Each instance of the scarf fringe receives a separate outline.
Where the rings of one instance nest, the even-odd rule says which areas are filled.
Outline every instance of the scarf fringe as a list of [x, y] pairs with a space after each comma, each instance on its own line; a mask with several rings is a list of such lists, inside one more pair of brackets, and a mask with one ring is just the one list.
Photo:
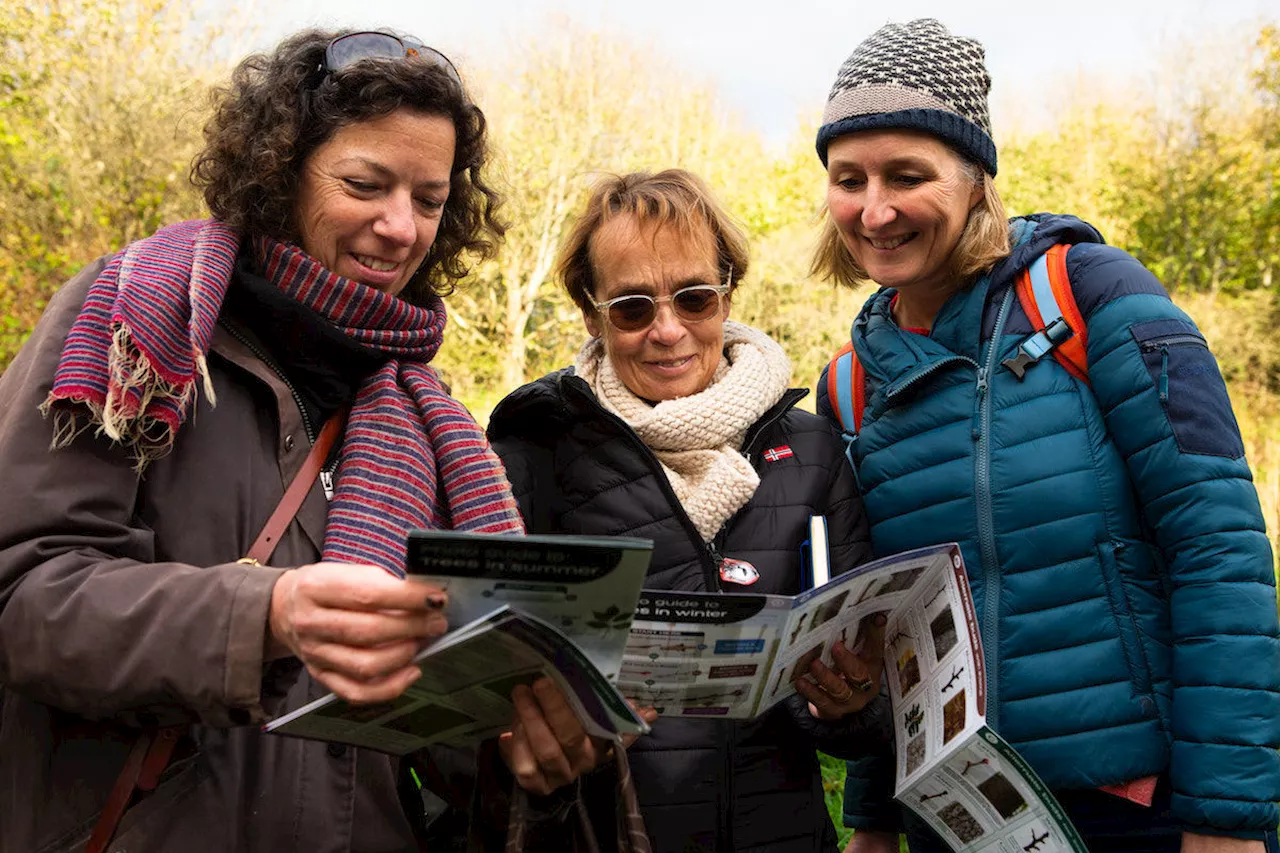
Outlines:
[[[165, 379], [141, 350], [133, 345], [131, 331], [122, 324], [112, 332], [112, 341], [108, 354], [108, 391], [99, 415], [101, 432], [113, 440], [128, 445], [138, 458], [151, 459], [163, 455], [170, 449], [174, 440], [173, 426], [145, 414], [156, 401], [167, 400], [176, 405], [181, 420], [196, 393], [195, 382], [175, 383]], [[153, 428], [158, 424], [163, 424], [162, 434], [156, 435]], [[130, 400], [130, 394], [137, 394], [136, 402]], [[205, 371], [206, 389], [208, 384], [206, 364]]]
[[[175, 438], [174, 426], [162, 418], [147, 414], [154, 400], [169, 400], [183, 413], [196, 394], [195, 383], [174, 383], [161, 376], [148, 359], [133, 343], [130, 329], [121, 323], [111, 334], [111, 343], [107, 355], [107, 392], [102, 402], [85, 393], [58, 399], [52, 392], [39, 408], [43, 416], [52, 420], [53, 432], [50, 448], [54, 450], [68, 446], [85, 431], [93, 429], [95, 436], [104, 436], [127, 449], [135, 471], [141, 475], [150, 463], [171, 451]], [[206, 358], [201, 354], [197, 360], [197, 368], [211, 404], [216, 404]]]
[[[96, 438], [106, 434], [103, 422], [103, 406], [89, 399], [75, 399], [76, 407], [56, 405], [66, 400], [56, 400], [51, 396], [38, 407], [41, 414], [51, 420], [53, 434], [50, 444], [50, 450], [55, 450], [69, 446], [84, 432], [92, 430]], [[128, 449], [135, 473], [142, 475], [150, 463], [167, 454], [172, 448], [173, 443], [169, 425], [158, 418], [148, 417], [138, 422], [139, 437], [125, 445]], [[166, 440], [149, 439], [148, 433], [157, 427], [170, 438]], [[111, 443], [118, 445], [126, 443], [114, 438]]]

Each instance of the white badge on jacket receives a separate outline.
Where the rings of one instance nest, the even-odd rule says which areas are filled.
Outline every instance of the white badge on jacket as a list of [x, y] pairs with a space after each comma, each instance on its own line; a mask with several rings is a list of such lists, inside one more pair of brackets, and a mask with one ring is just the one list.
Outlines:
[[724, 558], [720, 566], [719, 573], [721, 581], [742, 585], [751, 585], [758, 581], [760, 576], [758, 570], [749, 562], [732, 558]]

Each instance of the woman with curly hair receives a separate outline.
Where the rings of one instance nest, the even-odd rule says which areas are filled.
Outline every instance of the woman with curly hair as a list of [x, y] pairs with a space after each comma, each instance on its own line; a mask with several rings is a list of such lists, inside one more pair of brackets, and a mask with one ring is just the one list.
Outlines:
[[331, 690], [353, 702], [391, 701], [421, 674], [411, 659], [424, 641], [445, 631], [442, 591], [400, 579], [407, 530], [426, 526], [513, 533], [523, 529], [500, 466], [478, 427], [429, 366], [446, 324], [441, 295], [465, 274], [469, 258], [489, 253], [503, 230], [493, 215], [499, 199], [485, 182], [486, 124], [447, 58], [430, 48], [387, 34], [306, 31], [242, 62], [220, 92], [193, 173], [214, 218], [175, 224], [90, 265], [59, 291], [24, 349], [0, 381], [0, 633], [0, 850], [66, 850], [401, 850], [414, 848], [423, 814], [398, 792], [400, 762], [384, 754], [260, 734], [261, 721]]

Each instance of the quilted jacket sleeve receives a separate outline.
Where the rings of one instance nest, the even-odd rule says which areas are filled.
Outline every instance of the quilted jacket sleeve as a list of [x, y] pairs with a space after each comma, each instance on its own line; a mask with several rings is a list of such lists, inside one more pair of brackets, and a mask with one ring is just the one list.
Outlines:
[[1174, 305], [1151, 273], [1126, 253], [1103, 245], [1078, 245], [1068, 255], [1069, 275], [1088, 328], [1089, 377], [1109, 434], [1125, 460], [1143, 512], [1167, 572], [1172, 646], [1172, 807], [1176, 816], [1200, 832], [1253, 836], [1277, 826], [1280, 789], [1280, 641], [1272, 554], [1241, 438], [1218, 366], [1194, 323]]

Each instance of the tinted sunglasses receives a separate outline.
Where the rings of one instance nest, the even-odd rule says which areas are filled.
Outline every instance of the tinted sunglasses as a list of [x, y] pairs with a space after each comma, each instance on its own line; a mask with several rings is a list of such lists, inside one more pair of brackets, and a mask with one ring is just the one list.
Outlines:
[[685, 323], [699, 323], [719, 315], [723, 296], [730, 292], [730, 285], [709, 285], [705, 284], [685, 287], [668, 296], [656, 298], [645, 294], [629, 294], [592, 305], [619, 331], [634, 332], [648, 328], [656, 319], [659, 304], [670, 302], [675, 316]]
[[411, 40], [404, 40], [386, 33], [369, 31], [349, 34], [334, 39], [326, 48], [324, 62], [318, 70], [327, 74], [337, 72], [365, 59], [384, 58], [421, 57], [443, 69], [453, 81], [461, 85], [461, 79], [455, 67], [445, 55], [434, 49]]

